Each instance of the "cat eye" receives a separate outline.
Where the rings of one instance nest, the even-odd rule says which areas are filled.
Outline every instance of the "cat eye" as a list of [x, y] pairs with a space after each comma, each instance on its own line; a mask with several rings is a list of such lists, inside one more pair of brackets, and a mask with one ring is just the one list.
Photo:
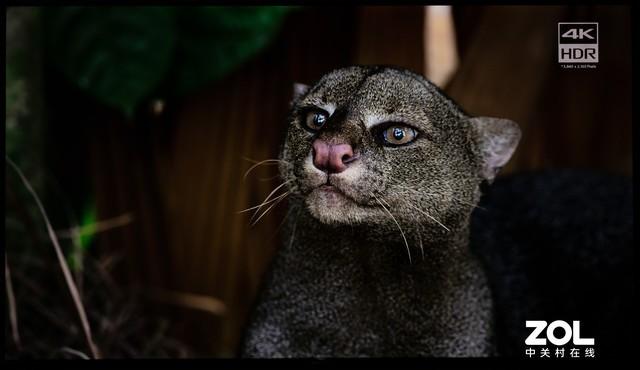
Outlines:
[[381, 134], [382, 138], [383, 144], [390, 146], [399, 146], [407, 144], [415, 140], [417, 136], [416, 130], [410, 127], [406, 126], [396, 125], [392, 125], [383, 130]]
[[305, 120], [303, 125], [309, 130], [314, 132], [320, 130], [325, 125], [328, 120], [328, 114], [323, 111], [314, 110], [307, 113]]

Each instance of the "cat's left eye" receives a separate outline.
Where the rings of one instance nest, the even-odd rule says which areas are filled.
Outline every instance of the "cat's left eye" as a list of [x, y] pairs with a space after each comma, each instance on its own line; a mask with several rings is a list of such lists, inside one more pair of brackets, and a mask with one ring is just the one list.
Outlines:
[[318, 111], [314, 110], [307, 113], [303, 125], [309, 130], [314, 132], [320, 130], [326, 123], [329, 117], [327, 113], [323, 111]]
[[406, 126], [397, 125], [393, 125], [388, 127], [382, 131], [382, 140], [385, 145], [394, 146], [398, 146], [407, 144], [415, 140], [417, 136], [416, 130], [410, 127]]

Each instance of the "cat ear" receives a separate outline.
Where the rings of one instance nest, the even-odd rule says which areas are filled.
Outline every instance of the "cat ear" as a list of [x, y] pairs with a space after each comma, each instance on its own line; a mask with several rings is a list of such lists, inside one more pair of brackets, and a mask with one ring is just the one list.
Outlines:
[[481, 176], [491, 183], [500, 169], [509, 161], [517, 146], [521, 136], [521, 131], [517, 124], [511, 120], [487, 117], [474, 117], [469, 120], [476, 133], [476, 140], [479, 146], [480, 153], [482, 160]]
[[307, 85], [300, 83], [294, 83], [293, 86], [293, 97], [292, 101], [296, 101], [297, 100], [305, 94], [306, 94], [310, 87]]

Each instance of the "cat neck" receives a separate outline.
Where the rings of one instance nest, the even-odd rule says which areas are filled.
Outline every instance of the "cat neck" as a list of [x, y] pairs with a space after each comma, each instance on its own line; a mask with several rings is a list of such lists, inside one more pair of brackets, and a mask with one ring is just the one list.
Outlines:
[[[463, 220], [460, 226], [451, 228], [448, 233], [437, 232], [424, 228], [417, 229], [404, 224], [402, 230], [395, 224], [382, 226], [374, 225], [345, 225], [321, 223], [308, 212], [304, 206], [296, 205], [295, 209], [299, 210], [289, 222], [289, 236], [292, 238], [284, 243], [292, 244], [291, 248], [301, 248], [300, 252], [323, 261], [322, 263], [366, 265], [378, 271], [388, 271], [396, 276], [410, 275], [428, 278], [432, 285], [438, 281], [459, 275], [477, 263], [469, 248], [469, 234], [468, 219]], [[440, 227], [432, 224], [432, 228]]]
[[[468, 223], [452, 231], [445, 237], [430, 239], [429, 231], [404, 230], [406, 245], [399, 230], [387, 227], [328, 225], [320, 223], [301, 207], [301, 211], [289, 224], [289, 237], [281, 254], [287, 264], [295, 264], [294, 270], [298, 281], [308, 285], [303, 294], [309, 294], [318, 305], [339, 308], [345, 320], [359, 316], [361, 320], [385, 323], [387, 339], [393, 342], [389, 347], [410, 353], [431, 356], [449, 356], [459, 352], [480, 356], [490, 354], [490, 321], [491, 301], [484, 273], [480, 265], [468, 248]], [[404, 352], [391, 352], [386, 355], [402, 355]], [[459, 348], [461, 342], [469, 348]], [[363, 322], [363, 328], [371, 324]]]

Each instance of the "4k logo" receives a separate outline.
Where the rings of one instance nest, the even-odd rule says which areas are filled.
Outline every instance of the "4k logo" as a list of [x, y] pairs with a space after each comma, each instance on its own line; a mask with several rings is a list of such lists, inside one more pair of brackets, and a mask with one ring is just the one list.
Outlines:
[[559, 63], [598, 63], [598, 22], [592, 22], [590, 23], [558, 23], [558, 59]]
[[591, 35], [591, 32], [594, 31], [594, 28], [582, 29], [581, 27], [580, 29], [576, 28], [572, 28], [567, 31], [561, 35], [562, 38], [569, 39], [576, 39], [580, 40], [585, 39], [595, 40], [595, 37]]

